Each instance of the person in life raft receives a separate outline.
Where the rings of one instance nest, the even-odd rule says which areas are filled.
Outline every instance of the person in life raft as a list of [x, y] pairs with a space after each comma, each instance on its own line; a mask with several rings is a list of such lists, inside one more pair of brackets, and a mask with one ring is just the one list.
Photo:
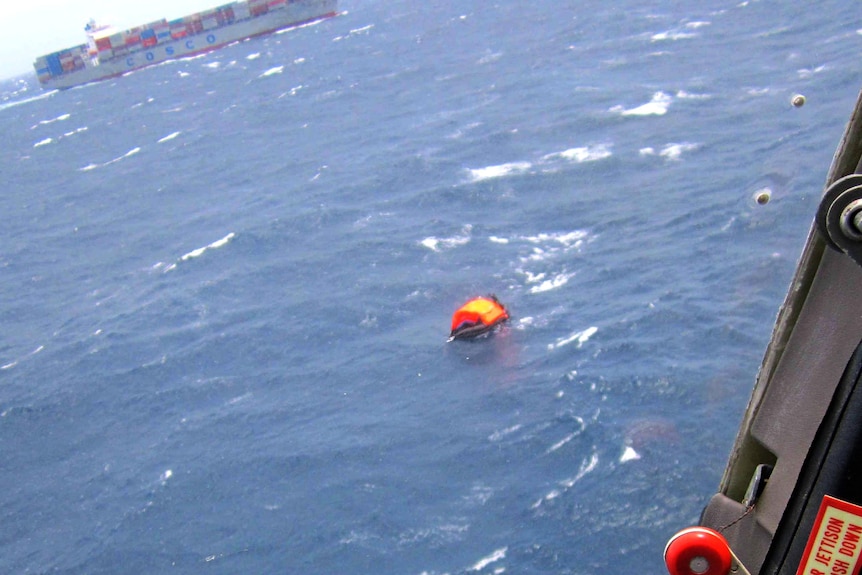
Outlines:
[[471, 339], [487, 333], [503, 322], [509, 319], [509, 315], [504, 305], [493, 295], [485, 297], [478, 297], [470, 300], [453, 313], [450, 335], [448, 341], [452, 341], [456, 339]]

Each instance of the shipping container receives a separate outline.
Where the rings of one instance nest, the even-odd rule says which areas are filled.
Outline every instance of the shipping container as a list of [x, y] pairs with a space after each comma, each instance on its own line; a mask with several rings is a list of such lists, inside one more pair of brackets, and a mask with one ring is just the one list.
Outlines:
[[55, 53], [50, 55], [46, 58], [48, 65], [50, 71], [52, 75], [63, 75], [63, 67], [60, 61], [59, 54]]

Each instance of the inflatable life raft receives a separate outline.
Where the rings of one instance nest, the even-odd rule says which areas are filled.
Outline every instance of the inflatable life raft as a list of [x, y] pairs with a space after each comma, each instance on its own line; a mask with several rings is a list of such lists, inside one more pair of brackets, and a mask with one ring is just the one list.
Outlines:
[[462, 306], [453, 314], [449, 341], [456, 339], [467, 339], [476, 337], [489, 332], [495, 327], [510, 318], [506, 309], [495, 296], [491, 295], [487, 297], [478, 297], [471, 300]]

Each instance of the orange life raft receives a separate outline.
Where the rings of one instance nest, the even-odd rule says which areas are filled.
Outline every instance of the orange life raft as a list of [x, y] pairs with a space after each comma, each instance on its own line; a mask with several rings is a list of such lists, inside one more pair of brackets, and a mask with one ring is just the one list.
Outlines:
[[483, 334], [510, 318], [506, 309], [494, 295], [486, 297], [480, 297], [470, 300], [456, 311], [453, 315], [449, 340], [472, 338]]

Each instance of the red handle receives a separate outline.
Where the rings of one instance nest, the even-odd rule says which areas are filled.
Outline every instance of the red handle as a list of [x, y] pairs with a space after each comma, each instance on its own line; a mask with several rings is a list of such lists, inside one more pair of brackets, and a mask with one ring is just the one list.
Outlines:
[[666, 564], [670, 575], [729, 575], [732, 563], [732, 555], [728, 544], [724, 537], [714, 530], [704, 527], [692, 527], [678, 532], [667, 544], [664, 554]]

